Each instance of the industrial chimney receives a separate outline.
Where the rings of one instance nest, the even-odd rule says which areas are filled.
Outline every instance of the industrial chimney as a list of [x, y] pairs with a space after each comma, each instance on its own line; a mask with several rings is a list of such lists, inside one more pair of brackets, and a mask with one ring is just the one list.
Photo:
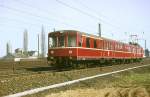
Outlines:
[[45, 57], [46, 53], [45, 40], [45, 36], [44, 27], [42, 25], [41, 38], [41, 57]]
[[7, 42], [6, 45], [6, 54], [8, 57], [11, 53], [12, 55], [11, 46], [10, 42]]
[[28, 33], [26, 29], [25, 28], [23, 39], [23, 50], [25, 55], [27, 55], [28, 49]]

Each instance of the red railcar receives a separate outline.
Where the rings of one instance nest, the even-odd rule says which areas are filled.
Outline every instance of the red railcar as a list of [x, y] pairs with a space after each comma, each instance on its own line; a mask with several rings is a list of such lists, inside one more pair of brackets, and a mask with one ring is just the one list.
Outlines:
[[48, 60], [54, 63], [61, 63], [82, 61], [86, 61], [90, 60], [94, 62], [95, 61], [101, 61], [105, 59], [110, 60], [121, 60], [138, 59], [142, 59], [143, 57], [143, 48], [138, 45], [129, 44], [120, 42], [115, 40], [108, 39], [106, 38], [93, 35], [82, 32], [77, 31], [73, 30], [61, 30], [63, 31], [58, 31], [52, 32], [48, 34]]

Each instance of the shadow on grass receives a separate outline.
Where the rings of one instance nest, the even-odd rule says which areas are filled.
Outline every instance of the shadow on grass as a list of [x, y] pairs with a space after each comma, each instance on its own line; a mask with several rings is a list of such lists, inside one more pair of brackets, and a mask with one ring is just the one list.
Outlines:
[[[82, 65], [82, 64], [77, 65], [80, 67], [75, 67], [74, 67], [70, 65], [66, 66], [62, 65], [60, 65], [57, 67], [53, 66], [49, 66], [45, 67], [46, 66], [42, 67], [43, 66], [39, 67], [25, 68], [24, 69], [28, 70], [26, 71], [39, 72], [47, 71], [56, 72], [61, 72], [66, 71], [77, 70], [91, 68], [101, 67], [112, 66], [108, 64], [104, 65], [91, 65], [86, 67], [82, 67]], [[81, 66], [80, 66], [80, 65], [81, 65]]]
[[40, 67], [28, 68], [24, 68], [28, 71], [36, 72], [40, 72], [47, 71], [56, 72], [69, 71], [73, 70], [73, 68], [68, 67], [64, 67], [60, 68], [54, 67], [48, 66], [50, 67]]
[[36, 67], [32, 68], [24, 68], [28, 71], [38, 72], [43, 71], [48, 71], [55, 70], [51, 67]]
[[80, 67], [80, 65], [81, 64], [78, 65], [79, 67], [74, 67], [70, 65], [67, 66], [61, 65], [57, 67], [50, 66], [44, 67], [46, 66], [42, 67], [35, 67], [29, 68], [25, 68], [27, 71], [38, 72], [46, 71], [57, 72], [69, 71], [73, 70], [77, 70], [90, 68], [103, 67], [112, 66], [112, 64], [107, 64], [95, 65], [91, 64], [90, 66], [82, 67], [82, 63]]

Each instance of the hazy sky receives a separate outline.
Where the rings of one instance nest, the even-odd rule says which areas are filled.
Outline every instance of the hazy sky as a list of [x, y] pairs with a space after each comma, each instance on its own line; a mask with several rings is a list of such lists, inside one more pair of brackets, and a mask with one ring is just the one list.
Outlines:
[[[46, 35], [55, 28], [57, 30], [72, 29], [82, 31], [91, 34], [98, 34], [98, 23], [101, 23], [102, 27], [102, 36], [106, 37], [127, 42], [129, 41], [129, 36], [132, 34], [137, 34], [140, 43], [144, 48], [144, 43], [143, 39], [147, 39], [147, 48], [150, 48], [150, 43], [149, 45], [150, 39], [149, 40], [150, 32], [150, 0], [0, 0], [0, 56], [6, 55], [6, 42], [10, 41], [12, 45], [12, 49], [14, 53], [14, 49], [23, 47], [23, 33], [26, 28], [29, 34], [29, 50], [37, 50], [37, 34], [42, 32], [41, 31], [42, 24], [43, 25]], [[47, 43], [47, 38], [46, 41]]]

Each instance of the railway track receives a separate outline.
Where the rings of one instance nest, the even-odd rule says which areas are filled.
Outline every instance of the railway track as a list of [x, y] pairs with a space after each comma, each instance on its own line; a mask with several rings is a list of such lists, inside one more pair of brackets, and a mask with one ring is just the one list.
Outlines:
[[[9, 69], [5, 68], [4, 69], [1, 65], [0, 68], [0, 78], [7, 78], [11, 77], [26, 76], [31, 75], [42, 74], [51, 73], [62, 72], [74, 70], [80, 71], [81, 70], [89, 70], [95, 68], [99, 68], [102, 72], [103, 70], [105, 71], [109, 71], [109, 69], [112, 70], [118, 70], [119, 68], [122, 69], [138, 65], [142, 65], [148, 63], [149, 63], [149, 59], [147, 63], [147, 61], [143, 61], [143, 63], [137, 64], [138, 63], [125, 64], [113, 65], [109, 65], [109, 64], [97, 67], [93, 66], [95, 67], [85, 68], [75, 68], [77, 69], [71, 68], [63, 68], [59, 69], [52, 67], [49, 66], [44, 64], [43, 66], [41, 65], [40, 67], [39, 64], [34, 66], [35, 65], [31, 65], [29, 68], [27, 64], [27, 68], [25, 65], [19, 66], [16, 65], [16, 68], [14, 72], [13, 69], [14, 68], [10, 68], [11, 67], [13, 66], [10, 66], [9, 65]], [[18, 65], [20, 65], [19, 63]]]
[[[108, 70], [110, 69], [114, 70], [112, 69], [116, 69], [116, 70], [120, 68], [124, 68], [123, 67], [125, 68], [129, 66], [130, 68], [130, 64], [114, 65], [107, 65], [109, 64], [97, 67], [83, 68], [75, 68], [77, 69], [69, 68], [63, 68], [59, 69], [48, 66], [46, 67], [31, 67], [33, 68], [29, 67], [31, 68], [22, 67], [18, 69], [14, 70], [15, 71], [8, 69], [10, 70], [6, 69], [1, 69], [0, 74], [0, 78], [7, 78], [12, 77], [25, 76], [32, 75], [48, 73], [62, 72], [74, 70], [78, 70], [78, 71], [82, 70], [86, 69], [84, 70], [89, 70], [94, 68], [98, 68], [102, 70], [100, 71], [104, 70], [104, 71], [108, 69]], [[131, 65], [134, 66], [134, 64], [136, 65], [136, 63], [133, 64]], [[118, 66], [117, 67], [117, 68], [114, 67]], [[46, 68], [48, 69], [45, 69]]]

